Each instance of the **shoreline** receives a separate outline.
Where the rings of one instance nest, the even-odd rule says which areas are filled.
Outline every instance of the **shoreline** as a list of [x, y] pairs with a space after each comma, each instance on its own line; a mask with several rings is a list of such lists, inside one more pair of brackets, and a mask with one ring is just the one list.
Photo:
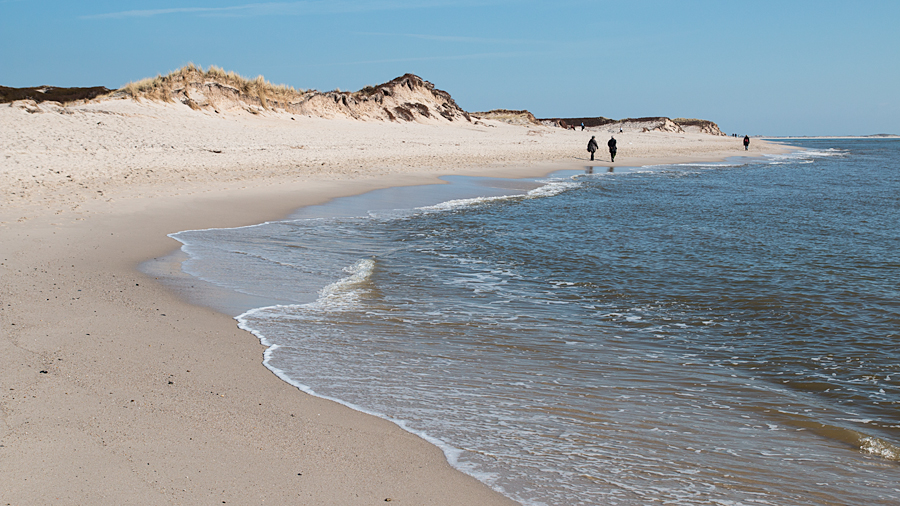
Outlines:
[[[14, 503], [47, 502], [107, 504], [135, 501], [148, 504], [197, 503], [213, 498], [231, 503], [288, 502], [307, 501], [346, 504], [391, 500], [425, 504], [464, 503], [471, 497], [484, 504], [513, 504], [481, 483], [451, 468], [439, 449], [387, 422], [302, 393], [260, 365], [265, 347], [251, 334], [239, 329], [231, 316], [190, 304], [135, 268], [149, 256], [168, 253], [176, 246], [166, 233], [204, 225], [247, 224], [285, 215], [303, 203], [319, 201], [317, 194], [290, 201], [232, 196], [201, 203], [164, 202], [122, 215], [110, 213], [58, 227], [44, 217], [1, 230], [4, 279], [12, 281], [5, 292], [2, 323], [12, 330], [3, 344], [5, 357], [14, 362], [3, 367], [3, 400], [2, 497]], [[97, 491], [98, 478], [116, 483], [109, 490]], [[236, 203], [244, 210], [222, 219]], [[60, 246], [69, 246], [62, 259], [56, 253]], [[346, 193], [347, 189], [329, 188], [330, 193]]]
[[[282, 172], [249, 175], [243, 179], [203, 185], [210, 165], [186, 159], [169, 173], [142, 185], [113, 184], [122, 152], [112, 152], [106, 174], [83, 157], [50, 147], [47, 153], [11, 153], [29, 162], [14, 166], [19, 170], [36, 161], [35, 174], [53, 168], [99, 172], [79, 187], [21, 184], [24, 197], [0, 203], [0, 268], [4, 281], [0, 319], [2, 356], [0, 409], [0, 497], [11, 503], [111, 504], [131, 501], [147, 504], [196, 503], [213, 499], [229, 503], [302, 502], [357, 504], [388, 500], [419, 504], [514, 504], [510, 500], [451, 467], [439, 448], [387, 421], [302, 393], [261, 366], [264, 347], [255, 336], [239, 329], [231, 316], [190, 303], [136, 268], [141, 262], [169, 254], [181, 246], [167, 234], [189, 229], [242, 226], [280, 219], [299, 208], [375, 189], [438, 182], [438, 176], [447, 174], [540, 177], [562, 168], [584, 169], [587, 160], [560, 160], [555, 150], [517, 160], [509, 159], [514, 147], [479, 155], [485, 164], [456, 163], [442, 170], [440, 158], [422, 170], [410, 167], [436, 153], [453, 159], [459, 152], [453, 147], [429, 148], [398, 156], [409, 164], [384, 168], [373, 176], [341, 172], [343, 151], [336, 150], [329, 159], [339, 172], [300, 173], [288, 163]], [[710, 160], [716, 156], [704, 153], [694, 158], [626, 158], [615, 166]], [[494, 127], [524, 137], [528, 127]], [[90, 136], [92, 132], [70, 132], [64, 123], [59, 129], [71, 136]], [[447, 126], [437, 132], [453, 137], [459, 131]], [[427, 138], [436, 133], [429, 125], [419, 133]], [[47, 131], [36, 128], [28, 134], [40, 139]], [[771, 145], [773, 151], [791, 152], [791, 147]], [[385, 131], [370, 125], [375, 140]], [[184, 175], [201, 181], [178, 181]], [[744, 155], [743, 150], [720, 155]]]

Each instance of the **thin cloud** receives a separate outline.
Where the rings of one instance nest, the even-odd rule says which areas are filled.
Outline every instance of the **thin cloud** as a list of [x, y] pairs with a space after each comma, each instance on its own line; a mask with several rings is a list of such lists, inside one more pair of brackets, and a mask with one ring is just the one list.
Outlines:
[[521, 44], [544, 43], [536, 40], [516, 39], [502, 39], [475, 37], [459, 36], [450, 36], [419, 34], [395, 33], [369, 32], [356, 32], [360, 35], [367, 35], [411, 38], [447, 42], [476, 43], [501, 44]]
[[143, 10], [134, 10], [100, 14], [80, 16], [80, 19], [114, 19], [134, 17], [150, 17], [162, 15], [189, 13], [208, 13], [229, 11], [238, 9], [241, 7], [231, 7], [229, 8], [175, 8], [165, 9]]
[[550, 54], [543, 52], [492, 52], [490, 53], [479, 53], [462, 55], [435, 56], [372, 60], [345, 62], [339, 62], [324, 64], [322, 66], [334, 66], [353, 65], [372, 64], [395, 63], [432, 61], [464, 60], [473, 59], [504, 58], [512, 58], [529, 57]]
[[506, 2], [488, 1], [432, 0], [428, 1], [411, 1], [393, 0], [371, 1], [354, 0], [336, 1], [314, 0], [316, 1], [255, 3], [222, 7], [185, 7], [158, 9], [132, 10], [80, 16], [80, 19], [104, 19], [145, 18], [180, 14], [210, 16], [237, 17], [280, 15], [327, 14], [391, 10], [404, 10], [454, 6], [458, 7], [484, 5]]

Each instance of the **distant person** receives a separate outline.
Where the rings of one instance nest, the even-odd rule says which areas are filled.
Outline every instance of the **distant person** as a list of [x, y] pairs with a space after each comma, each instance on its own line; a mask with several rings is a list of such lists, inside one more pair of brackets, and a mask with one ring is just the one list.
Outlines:
[[585, 129], [585, 127], [584, 122], [581, 122], [581, 130], [584, 131]]
[[623, 133], [623, 129], [620, 127], [619, 133]]
[[748, 150], [750, 142], [750, 138], [746, 134], [743, 140], [743, 144], [746, 152], [747, 149]]
[[591, 161], [593, 161], [595, 152], [597, 151], [599, 146], [595, 139], [595, 136], [591, 136], [593, 137], [589, 140], [587, 147], [587, 151], [589, 151], [591, 155]]
[[616, 140], [612, 135], [610, 139], [608, 142], [608, 146], [611, 158], [611, 160], [613, 163], [617, 152]]

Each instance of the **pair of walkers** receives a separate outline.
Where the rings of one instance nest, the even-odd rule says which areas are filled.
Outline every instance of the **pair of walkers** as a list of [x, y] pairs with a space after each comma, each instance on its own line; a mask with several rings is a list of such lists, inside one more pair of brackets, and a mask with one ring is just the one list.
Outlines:
[[[611, 160], [614, 162], [617, 150], [616, 140], [612, 135], [607, 144], [610, 152]], [[588, 144], [587, 149], [590, 153], [592, 162], [594, 159], [594, 155], [598, 148], [598, 143], [593, 135]]]

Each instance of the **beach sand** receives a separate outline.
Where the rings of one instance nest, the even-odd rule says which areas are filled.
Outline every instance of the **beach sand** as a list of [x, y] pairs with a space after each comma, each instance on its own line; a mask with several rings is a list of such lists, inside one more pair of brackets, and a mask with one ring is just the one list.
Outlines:
[[[583, 169], [590, 164], [585, 147], [591, 134], [604, 146], [608, 131], [578, 132], [539, 126], [515, 126], [486, 121], [481, 125], [455, 122], [399, 123], [313, 118], [273, 112], [261, 115], [196, 111], [182, 105], [127, 100], [103, 101], [67, 107], [18, 102], [0, 106], [0, 414], [0, 504], [274, 504], [506, 504], [512, 502], [450, 466], [439, 449], [391, 423], [300, 392], [261, 366], [264, 347], [229, 316], [191, 304], [136, 268], [141, 262], [166, 255], [180, 246], [166, 234], [187, 229], [240, 226], [281, 218], [297, 208], [380, 188], [438, 182], [438, 175], [457, 174], [533, 178], [560, 169]], [[789, 148], [754, 139], [747, 154], [738, 139], [705, 134], [616, 133], [619, 148], [616, 165], [601, 148], [596, 167], [721, 160], [728, 157], [783, 152]]]

